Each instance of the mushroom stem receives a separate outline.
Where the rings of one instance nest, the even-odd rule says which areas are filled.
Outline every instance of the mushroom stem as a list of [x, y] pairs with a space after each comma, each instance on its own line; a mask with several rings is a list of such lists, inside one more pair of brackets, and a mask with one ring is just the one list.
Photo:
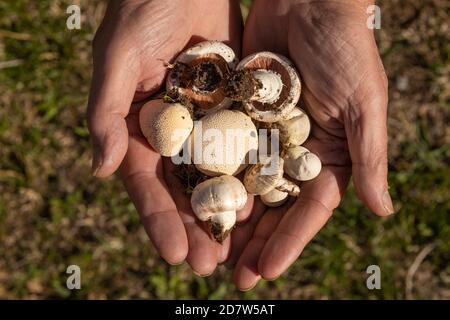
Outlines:
[[261, 103], [274, 104], [279, 98], [283, 87], [283, 83], [280, 75], [272, 70], [258, 69], [256, 70], [242, 70], [233, 72], [226, 80], [224, 88], [227, 97], [236, 101], [245, 101], [243, 102], [256, 101]]
[[270, 104], [276, 102], [278, 99], [282, 90], [283, 83], [280, 75], [276, 72], [269, 70], [260, 69], [250, 72], [259, 84], [253, 95], [250, 99], [252, 101], [257, 101], [262, 103], [266, 103]]
[[298, 185], [288, 179], [282, 178], [278, 180], [277, 185], [275, 188], [276, 189], [279, 191], [286, 192], [291, 196], [297, 197], [300, 193], [300, 188]]
[[234, 226], [236, 221], [236, 211], [224, 211], [211, 216], [207, 223], [209, 225], [211, 232], [217, 242], [222, 243], [226, 239], [229, 234]]

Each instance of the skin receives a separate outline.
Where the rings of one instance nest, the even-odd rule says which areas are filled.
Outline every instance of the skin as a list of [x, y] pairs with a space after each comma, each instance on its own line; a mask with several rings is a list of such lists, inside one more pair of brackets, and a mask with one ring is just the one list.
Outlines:
[[[212, 240], [203, 225], [194, 218], [189, 199], [184, 193], [184, 188], [173, 174], [174, 166], [169, 159], [163, 159], [148, 145], [139, 128], [138, 121], [138, 110], [141, 103], [132, 103], [148, 98], [160, 89], [167, 71], [162, 61], [172, 61], [183, 49], [203, 40], [220, 40], [228, 44], [239, 54], [241, 49], [242, 19], [237, 1], [221, 0], [212, 1], [206, 0], [159, 0], [147, 1], [125, 0], [121, 1], [110, 1], [106, 14], [95, 36], [93, 47], [94, 71], [88, 107], [88, 123], [94, 148], [93, 163], [93, 174], [98, 177], [107, 177], [119, 168], [126, 188], [140, 215], [143, 225], [159, 254], [170, 264], [178, 264], [186, 260], [198, 275], [207, 275], [213, 272], [217, 264], [223, 262], [229, 254], [230, 240], [221, 245]], [[249, 197], [248, 206], [238, 213], [238, 220], [244, 220], [253, 208], [253, 198]]]
[[163, 160], [147, 143], [139, 130], [137, 113], [142, 103], [132, 103], [148, 98], [160, 88], [166, 71], [160, 60], [170, 61], [184, 48], [202, 40], [223, 40], [240, 53], [241, 18], [237, 1], [228, 0], [154, 1], [123, 0], [110, 2], [107, 12], [94, 40], [94, 73], [88, 107], [88, 124], [94, 148], [93, 175], [106, 178], [121, 166], [121, 175], [127, 190], [139, 213], [143, 224], [159, 254], [169, 263], [176, 264], [186, 260], [196, 274], [207, 275], [228, 258], [227, 265], [234, 268], [234, 281], [241, 290], [252, 288], [261, 278], [274, 279], [287, 269], [299, 256], [305, 246], [328, 220], [342, 198], [351, 174], [360, 197], [371, 210], [382, 217], [394, 212], [387, 191], [387, 82], [372, 32], [366, 26], [368, 1], [358, 0], [307, 1], [303, 0], [256, 0], [251, 10], [244, 34], [244, 56], [257, 51], [268, 50], [286, 55], [294, 61], [303, 78], [303, 106], [311, 117], [313, 127], [310, 138], [305, 146], [320, 157], [324, 165], [321, 174], [314, 180], [303, 184], [301, 198], [274, 209], [268, 209], [259, 201], [250, 196], [245, 208], [238, 213], [238, 226], [222, 247], [213, 241], [200, 223], [195, 218], [178, 179], [171, 174], [174, 168], [170, 160]]
[[234, 280], [238, 288], [244, 290], [254, 287], [261, 278], [272, 280], [280, 276], [300, 255], [306, 245], [326, 223], [341, 200], [351, 175], [359, 197], [371, 211], [382, 217], [392, 214], [394, 210], [387, 189], [387, 81], [372, 31], [366, 27], [368, 1], [351, 0], [317, 1], [293, 0], [257, 0], [252, 8], [245, 28], [243, 51], [244, 56], [258, 51], [267, 50], [283, 54], [291, 58], [302, 75], [303, 91], [302, 105], [312, 118], [312, 133], [305, 146], [320, 157], [323, 163], [322, 171], [316, 179], [303, 183], [300, 198], [276, 209], [268, 209], [254, 225], [252, 237], [239, 256], [234, 272]]

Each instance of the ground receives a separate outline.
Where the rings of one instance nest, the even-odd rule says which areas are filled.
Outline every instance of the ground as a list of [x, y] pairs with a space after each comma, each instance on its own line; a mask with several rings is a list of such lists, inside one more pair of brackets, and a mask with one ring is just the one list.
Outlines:
[[[421, 298], [450, 298], [450, 126], [450, 88], [449, 3], [445, 0], [380, 0], [382, 11], [382, 29], [376, 32], [380, 49], [390, 82], [389, 124], [390, 172], [389, 180], [397, 214], [392, 219], [382, 220], [370, 213], [357, 199], [352, 187], [328, 224], [306, 249], [301, 258], [280, 278], [273, 282], [262, 282], [253, 290], [242, 294], [233, 287], [229, 271], [222, 267], [207, 279], [194, 276], [186, 264], [174, 267], [163, 262], [153, 249], [117, 176], [102, 181], [90, 176], [90, 153], [85, 111], [91, 68], [91, 40], [105, 8], [105, 2], [80, 0], [83, 16], [81, 30], [68, 31], [65, 25], [69, 1], [17, 1], [0, 1], [0, 298], [246, 298], [299, 299], [317, 298], [376, 299]], [[67, 291], [65, 270], [70, 263], [80, 265], [82, 272], [82, 290]], [[379, 265], [382, 272], [382, 290], [368, 290], [366, 286], [366, 267], [373, 264]]]

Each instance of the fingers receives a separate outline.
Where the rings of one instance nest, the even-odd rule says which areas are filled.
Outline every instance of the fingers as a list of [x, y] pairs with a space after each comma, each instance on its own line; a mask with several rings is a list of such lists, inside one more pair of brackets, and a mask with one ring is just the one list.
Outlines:
[[256, 201], [255, 196], [248, 194], [247, 201], [244, 208], [236, 212], [236, 220], [238, 224], [240, 223], [244, 223], [250, 216], [252, 212], [253, 208], [254, 205]]
[[269, 11], [262, 3], [255, 2], [252, 6], [245, 24], [243, 40], [243, 58], [250, 54], [261, 51], [272, 51], [281, 54], [287, 55], [287, 36], [279, 36], [282, 35], [287, 35], [289, 19], [279, 19], [279, 16], [285, 15], [285, 10], [280, 3], [275, 1], [276, 2], [271, 2], [271, 7]]
[[152, 242], [163, 259], [172, 264], [179, 264], [186, 258], [188, 251], [188, 241], [185, 229], [178, 213], [176, 206], [169, 193], [167, 185], [163, 181], [163, 176], [161, 158], [159, 155], [148, 147], [146, 141], [141, 137], [132, 136], [130, 139], [128, 150], [121, 168], [121, 174], [126, 188], [140, 215], [144, 227]]
[[353, 179], [358, 195], [371, 211], [380, 216], [386, 216], [394, 213], [392, 202], [388, 191], [387, 174], [388, 170], [387, 165], [387, 96], [381, 75], [379, 75], [379, 81], [372, 79], [372, 85], [367, 88], [370, 92], [358, 91], [352, 104], [349, 109], [348, 114], [344, 117], [346, 134], [348, 138], [349, 148], [352, 164]]
[[236, 285], [239, 290], [246, 291], [254, 287], [261, 278], [261, 276], [258, 270], [258, 262], [262, 251], [267, 241], [270, 237], [272, 233], [276, 228], [284, 213], [292, 202], [284, 205], [284, 206], [277, 208], [271, 208], [264, 212], [256, 227], [256, 228], [251, 237], [251, 239], [246, 245], [236, 264], [233, 275], [235, 285]]
[[114, 65], [100, 65], [94, 69], [91, 91], [88, 106], [88, 124], [94, 149], [92, 167], [94, 176], [105, 177], [111, 175], [119, 166], [127, 151], [128, 139], [128, 133], [125, 119], [132, 101], [135, 90], [136, 83], [133, 75], [128, 72], [132, 70], [126, 70], [126, 66]]
[[170, 158], [164, 158], [164, 165], [165, 179], [170, 187], [170, 191], [185, 227], [188, 240], [188, 244], [189, 248], [186, 260], [196, 274], [202, 276], [206, 276], [211, 274], [215, 269], [222, 254], [220, 245], [213, 240], [207, 230], [207, 226], [203, 223], [197, 220], [191, 208], [190, 199], [185, 192], [186, 188], [175, 174], [180, 168], [175, 166]]
[[308, 242], [312, 239], [325, 224], [331, 216], [332, 212], [338, 205], [347, 185], [349, 173], [347, 168], [343, 167], [330, 167], [324, 167], [320, 175], [315, 179], [302, 184], [302, 190], [299, 198], [283, 217], [275, 231], [270, 237], [265, 244], [258, 262], [258, 271], [264, 279], [271, 280], [275, 279], [289, 267], [299, 256]]
[[241, 255], [247, 244], [252, 237], [255, 228], [260, 219], [264, 214], [266, 210], [266, 206], [262, 203], [259, 197], [254, 196], [250, 196], [253, 200], [251, 206], [251, 214], [248, 220], [244, 221], [238, 221], [236, 228], [232, 231], [231, 236], [231, 243], [230, 254], [226, 263], [227, 268], [233, 268]]
[[95, 37], [93, 50], [94, 68], [88, 105], [87, 120], [93, 146], [93, 160], [92, 164], [93, 174], [100, 177], [110, 176], [119, 166], [127, 151], [128, 137], [125, 119], [133, 99], [136, 87], [138, 74], [134, 55], [127, 51], [125, 46], [116, 39], [110, 34], [111, 30], [100, 27]]

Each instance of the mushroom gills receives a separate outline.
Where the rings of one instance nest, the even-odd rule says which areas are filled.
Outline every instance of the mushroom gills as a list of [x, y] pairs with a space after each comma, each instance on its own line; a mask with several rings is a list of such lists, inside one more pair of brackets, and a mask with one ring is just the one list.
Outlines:
[[169, 95], [188, 100], [197, 107], [202, 115], [224, 108], [225, 109], [231, 106], [232, 100], [226, 97], [223, 88], [224, 77], [235, 68], [237, 61], [234, 51], [229, 47], [223, 43], [218, 41], [204, 41], [193, 46], [180, 54], [175, 61], [174, 66], [170, 71], [166, 81], [166, 89]]
[[[249, 98], [243, 101], [246, 112], [254, 119], [260, 122], [267, 122], [271, 123], [286, 119], [289, 113], [293, 110], [300, 98], [301, 90], [301, 83], [299, 75], [291, 63], [286, 57], [270, 52], [258, 52], [243, 59], [236, 68], [237, 72], [241, 72], [248, 73], [257, 85], [255, 92], [252, 92]], [[243, 93], [242, 96], [247, 96]]]

